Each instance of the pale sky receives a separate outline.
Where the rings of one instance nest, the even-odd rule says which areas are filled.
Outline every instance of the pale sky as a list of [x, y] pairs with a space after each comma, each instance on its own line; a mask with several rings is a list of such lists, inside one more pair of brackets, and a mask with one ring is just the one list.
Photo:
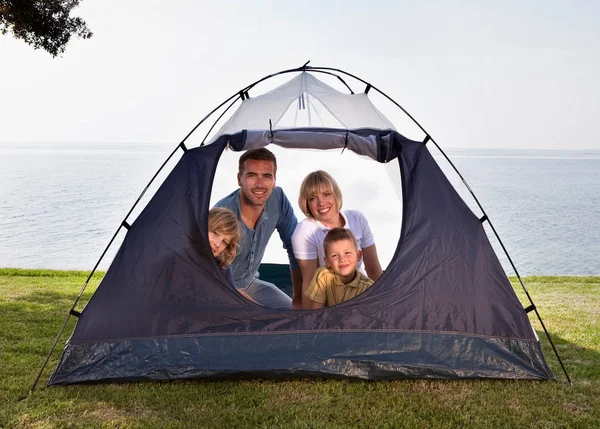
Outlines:
[[[0, 37], [0, 141], [135, 142], [178, 143], [212, 108], [243, 87], [264, 76], [311, 61], [311, 65], [340, 68], [373, 83], [405, 107], [443, 147], [558, 149], [600, 149], [600, 82], [600, 2], [578, 1], [487, 1], [300, 1], [84, 0], [73, 15], [82, 17], [94, 33], [92, 40], [72, 40], [63, 56], [55, 58], [7, 35]], [[400, 122], [398, 131], [412, 137]]]

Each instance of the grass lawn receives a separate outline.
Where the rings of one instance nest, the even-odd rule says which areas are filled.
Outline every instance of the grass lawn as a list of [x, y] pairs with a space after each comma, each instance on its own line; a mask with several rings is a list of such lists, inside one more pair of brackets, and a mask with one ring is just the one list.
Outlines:
[[[559, 382], [475, 380], [449, 381], [429, 381], [425, 380], [381, 382], [326, 380], [265, 381], [180, 381], [82, 385], [46, 388], [45, 384], [57, 363], [64, 344], [74, 326], [71, 321], [47, 367], [34, 394], [23, 400], [18, 400], [30, 387], [87, 274], [82, 272], [0, 269], [0, 428], [27, 427], [43, 428], [50, 427], [318, 427], [549, 427], [600, 427], [600, 277], [527, 277], [525, 283], [574, 383], [569, 385], [537, 320], [533, 322], [542, 343], [546, 358]], [[86, 303], [101, 278], [95, 275], [81, 301]], [[516, 291], [525, 304], [519, 285]]]

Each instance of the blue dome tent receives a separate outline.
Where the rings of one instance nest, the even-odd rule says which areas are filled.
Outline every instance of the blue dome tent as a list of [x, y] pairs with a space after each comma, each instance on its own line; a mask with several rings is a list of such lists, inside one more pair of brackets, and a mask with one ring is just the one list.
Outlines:
[[[532, 311], [541, 319], [525, 288], [530, 304], [523, 308], [482, 227], [486, 221], [496, 233], [487, 216], [477, 217], [456, 192], [428, 150], [428, 145], [438, 145], [402, 107], [371, 84], [340, 70], [306, 65], [265, 77], [239, 91], [206, 116], [173, 151], [184, 154], [137, 218], [130, 223], [127, 215], [108, 247], [123, 227], [127, 234], [98, 288], [82, 311], [76, 310], [79, 299], [97, 266], [91, 272], [71, 310], [31, 390], [33, 390], [70, 317], [77, 317], [76, 327], [48, 384], [52, 385], [117, 380], [127, 380], [323, 377], [386, 380], [412, 378], [436, 378], [554, 379], [527, 314]], [[215, 171], [224, 150], [242, 151], [271, 145], [292, 148], [332, 149], [347, 150], [370, 158], [374, 162], [391, 165], [397, 170], [402, 197], [401, 231], [396, 251], [380, 279], [362, 295], [333, 307], [315, 310], [274, 310], [245, 300], [224, 278], [208, 247], [207, 220]], [[370, 101], [369, 92], [375, 90], [401, 109], [426, 135], [420, 142], [404, 137]], [[198, 126], [222, 109], [209, 134], [230, 108], [241, 101], [239, 107], [206, 144], [190, 149], [185, 143]], [[265, 79], [290, 73], [297, 74], [292, 80], [262, 95], [250, 98], [250, 91]], [[336, 76], [350, 92], [338, 92], [315, 77], [320, 74]], [[366, 86], [356, 94], [344, 80], [349, 77]], [[307, 123], [298, 125], [297, 110], [308, 116]]]

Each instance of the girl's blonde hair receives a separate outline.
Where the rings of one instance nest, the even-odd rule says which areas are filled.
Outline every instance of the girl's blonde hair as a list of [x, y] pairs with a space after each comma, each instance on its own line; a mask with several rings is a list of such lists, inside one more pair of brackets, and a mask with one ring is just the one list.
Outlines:
[[239, 221], [231, 211], [225, 208], [216, 207], [209, 210], [208, 217], [208, 231], [227, 235], [231, 235], [232, 238], [223, 252], [217, 259], [222, 268], [232, 263], [237, 253], [237, 249], [241, 234], [241, 229]]
[[304, 179], [301, 185], [299, 195], [299, 199], [298, 201], [300, 209], [306, 217], [314, 219], [314, 216], [311, 212], [309, 206], [309, 199], [315, 194], [319, 193], [322, 187], [324, 187], [334, 195], [337, 205], [337, 211], [341, 210], [343, 201], [341, 191], [337, 183], [330, 174], [322, 170], [317, 170], [317, 171], [309, 173]]

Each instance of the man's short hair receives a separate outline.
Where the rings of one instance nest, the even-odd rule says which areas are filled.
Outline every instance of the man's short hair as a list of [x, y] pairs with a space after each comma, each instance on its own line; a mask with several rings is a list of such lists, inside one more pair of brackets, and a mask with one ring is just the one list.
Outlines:
[[249, 150], [242, 154], [239, 160], [238, 172], [241, 174], [243, 173], [245, 165], [245, 161], [250, 159], [253, 160], [260, 160], [269, 161], [273, 162], [274, 166], [274, 172], [276, 175], [277, 169], [277, 163], [275, 155], [272, 152], [265, 148], [260, 148], [256, 149]]
[[336, 227], [331, 229], [326, 235], [323, 244], [326, 257], [328, 254], [328, 246], [333, 243], [344, 240], [348, 240], [352, 241], [356, 249], [358, 249], [357, 241], [353, 233], [348, 229], [340, 227]]

